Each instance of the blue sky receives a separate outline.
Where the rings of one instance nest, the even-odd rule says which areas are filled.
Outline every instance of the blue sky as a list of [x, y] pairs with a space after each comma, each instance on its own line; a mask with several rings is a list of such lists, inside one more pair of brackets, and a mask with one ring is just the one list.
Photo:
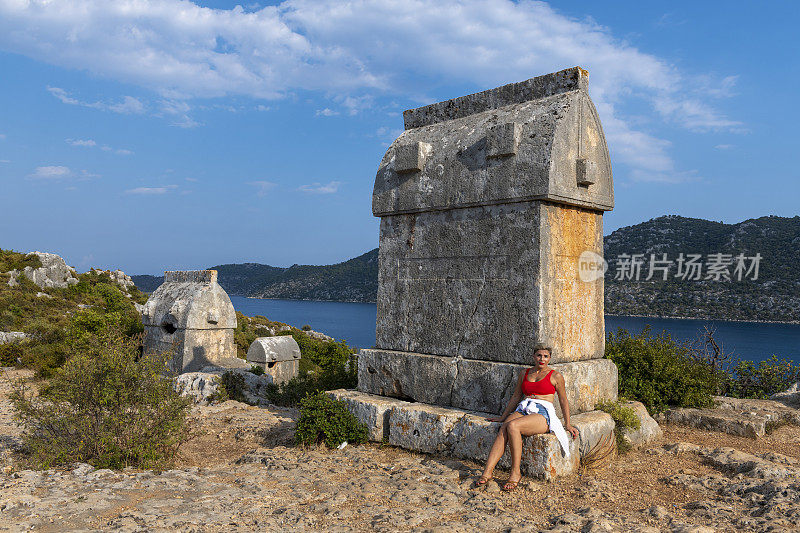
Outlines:
[[90, 267], [121, 268], [129, 273], [157, 273], [166, 269], [195, 269], [223, 263], [328, 264], [351, 258], [377, 246], [378, 224], [371, 214], [371, 192], [377, 166], [387, 146], [401, 131], [403, 110], [577, 65], [590, 70], [590, 92], [603, 121], [614, 167], [616, 209], [605, 216], [605, 233], [668, 213], [733, 223], [764, 215], [798, 216], [800, 177], [797, 162], [797, 88], [800, 84], [796, 22], [800, 9], [798, 2], [623, 2], [395, 1], [331, 2], [298, 0], [238, 7], [234, 2], [0, 0], [0, 248], [57, 252], [82, 272]]

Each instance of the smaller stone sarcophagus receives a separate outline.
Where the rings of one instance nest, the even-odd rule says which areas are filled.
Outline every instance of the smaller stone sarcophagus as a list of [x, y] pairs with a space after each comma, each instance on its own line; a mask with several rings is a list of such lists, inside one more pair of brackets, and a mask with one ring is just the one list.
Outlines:
[[299, 362], [302, 355], [298, 344], [290, 335], [282, 336], [257, 338], [250, 346], [247, 355], [248, 363], [264, 368], [265, 373], [273, 377], [273, 383], [284, 383], [299, 375]]
[[234, 330], [237, 325], [235, 310], [228, 295], [217, 282], [217, 270], [199, 271], [165, 271], [164, 283], [153, 292], [144, 307], [142, 318], [145, 329], [144, 353], [174, 352], [170, 368], [176, 372], [197, 371], [208, 365], [214, 365], [227, 358], [235, 358]]

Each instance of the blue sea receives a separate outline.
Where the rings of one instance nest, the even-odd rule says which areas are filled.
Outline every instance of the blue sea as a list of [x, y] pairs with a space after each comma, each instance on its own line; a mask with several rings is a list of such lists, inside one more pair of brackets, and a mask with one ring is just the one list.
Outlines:
[[[622, 328], [637, 334], [649, 325], [654, 333], [665, 331], [678, 341], [692, 340], [698, 338], [705, 326], [713, 327], [715, 331], [714, 339], [722, 345], [726, 353], [731, 352], [737, 358], [755, 361], [765, 360], [773, 355], [800, 363], [800, 324], [787, 324], [723, 321], [715, 320], [605, 316], [605, 324], [607, 333]], [[310, 325], [313, 329], [327, 334], [339, 340], [344, 339], [349, 345], [360, 348], [369, 348], [375, 344], [376, 305], [372, 303], [353, 303], [260, 299], [230, 296], [235, 309], [249, 316], [259, 315], [300, 328], [304, 325]]]

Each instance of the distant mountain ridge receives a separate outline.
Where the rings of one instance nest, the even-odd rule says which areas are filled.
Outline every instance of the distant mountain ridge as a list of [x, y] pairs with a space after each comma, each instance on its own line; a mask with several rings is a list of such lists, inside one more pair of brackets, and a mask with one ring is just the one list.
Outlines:
[[[674, 215], [667, 215], [614, 231], [604, 239], [604, 255], [610, 266], [605, 276], [605, 311], [609, 314], [800, 322], [800, 215], [791, 218], [770, 216], [730, 224]], [[251, 263], [211, 266], [219, 272], [219, 282], [229, 294], [265, 298], [374, 302], [376, 297], [378, 252], [376, 248], [360, 256], [338, 264], [323, 266], [296, 265], [286, 268]], [[711, 279], [691, 280], [675, 277], [679, 255], [699, 254], [706, 265], [713, 254], [761, 256], [757, 279], [718, 281]], [[619, 279], [620, 260], [640, 253], [644, 261], [639, 279]], [[667, 280], [662, 280], [659, 272], [647, 281], [650, 254], [673, 261]], [[162, 278], [154, 276], [131, 276], [141, 290], [151, 292], [162, 282]]]
[[[277, 267], [255, 263], [217, 265], [208, 268], [218, 270], [218, 282], [229, 294], [252, 297], [282, 299], [363, 302], [374, 302], [377, 294], [377, 271], [378, 249], [376, 248], [355, 258], [337, 264], [321, 266], [303, 265], [293, 265], [287, 268]], [[147, 275], [130, 276], [141, 291], [152, 292], [163, 282], [163, 277]]]
[[[605, 310], [607, 314], [705, 318], [736, 320], [799, 322], [800, 316], [800, 216], [791, 217], [767, 216], [732, 224], [668, 215], [639, 224], [619, 229], [604, 239], [604, 254], [609, 264], [605, 279]], [[680, 253], [685, 259], [691, 254], [699, 255], [704, 268], [698, 281], [676, 277]], [[642, 254], [645, 260], [639, 281], [618, 278], [625, 255]], [[652, 253], [657, 260], [664, 258], [674, 261], [666, 281], [658, 271], [651, 280], [646, 280]], [[755, 272], [742, 276], [740, 281], [735, 274], [736, 255], [747, 257], [746, 266], [751, 268], [753, 256], [760, 255], [757, 279], [752, 279]], [[707, 267], [717, 259], [733, 260], [726, 269], [731, 279], [717, 281]], [[715, 258], [715, 254], [723, 254], [723, 258]]]

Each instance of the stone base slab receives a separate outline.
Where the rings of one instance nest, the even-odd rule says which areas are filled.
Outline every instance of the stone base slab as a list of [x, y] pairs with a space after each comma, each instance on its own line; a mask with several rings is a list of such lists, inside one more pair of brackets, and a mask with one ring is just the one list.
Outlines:
[[[331, 397], [344, 401], [350, 411], [370, 429], [370, 440], [382, 441], [413, 451], [442, 454], [452, 457], [480, 462], [485, 461], [499, 429], [500, 423], [486, 421], [487, 414], [381, 397], [352, 390], [341, 389], [327, 392]], [[607, 437], [614, 429], [614, 422], [610, 415], [599, 411], [592, 411], [571, 416], [572, 423], [580, 432], [579, 438], [570, 442], [570, 456], [566, 457], [554, 434], [523, 437], [522, 471], [525, 475], [548, 480], [574, 472], [579, 468], [580, 456], [586, 453], [600, 440]], [[511, 462], [507, 451], [498, 466], [508, 468]]]
[[[375, 349], [361, 349], [358, 359], [358, 387], [361, 392], [429, 404], [480, 412], [501, 413], [512, 395], [519, 374], [529, 367], [524, 365]], [[606, 358], [550, 365], [565, 377], [567, 397], [572, 415], [593, 410], [596, 403], [601, 400], [617, 400], [618, 372], [613, 362]], [[556, 411], [561, 416], [560, 406], [556, 400]]]

